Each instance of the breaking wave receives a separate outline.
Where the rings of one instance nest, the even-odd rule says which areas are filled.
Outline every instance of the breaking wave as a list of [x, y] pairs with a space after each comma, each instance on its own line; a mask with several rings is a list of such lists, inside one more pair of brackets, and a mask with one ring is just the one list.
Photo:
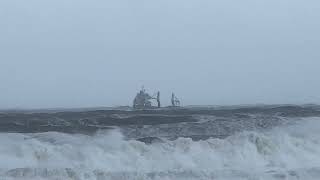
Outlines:
[[0, 177], [4, 179], [75, 179], [79, 180], [86, 179], [90, 180], [97, 179], [101, 180], [108, 179], [138, 179], [179, 179], [183, 180], [194, 179], [246, 179], [250, 180], [271, 179], [320, 179], [320, 118], [308, 118], [287, 126], [277, 127], [267, 131], [260, 131], [242, 132], [223, 139], [210, 139], [202, 141], [193, 141], [188, 138], [179, 138], [173, 141], [166, 140], [148, 145], [142, 142], [131, 140], [125, 140], [124, 136], [117, 130], [99, 132], [93, 136], [75, 134], [53, 133], [55, 132], [33, 134], [5, 133], [0, 134]]

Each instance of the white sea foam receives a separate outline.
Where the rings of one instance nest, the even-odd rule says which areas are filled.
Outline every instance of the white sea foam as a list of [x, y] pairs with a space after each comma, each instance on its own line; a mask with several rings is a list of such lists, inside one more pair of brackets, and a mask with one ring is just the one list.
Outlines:
[[94, 136], [74, 135], [59, 133], [17, 134], [10, 134], [6, 133], [0, 134], [0, 179], [100, 179], [201, 179], [316, 179], [320, 179], [320, 118], [309, 118], [300, 121], [293, 125], [282, 127], [278, 127], [266, 132], [243, 132], [224, 139], [213, 139], [195, 142], [187, 138], [180, 138], [174, 141], [169, 141], [148, 145], [134, 140], [126, 141], [119, 131], [100, 132]]

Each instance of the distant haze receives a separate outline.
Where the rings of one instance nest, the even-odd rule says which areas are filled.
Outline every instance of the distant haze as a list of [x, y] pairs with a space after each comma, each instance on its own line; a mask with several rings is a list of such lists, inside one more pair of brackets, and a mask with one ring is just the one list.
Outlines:
[[164, 105], [170, 104], [170, 92], [175, 92], [184, 105], [207, 105], [300, 103], [320, 103], [320, 0], [314, 0], [152, 0], [50, 0], [0, 0], [0, 108], [35, 108], [80, 107], [131, 105], [136, 92], [144, 85], [151, 94], [157, 90], [161, 91], [161, 97]]

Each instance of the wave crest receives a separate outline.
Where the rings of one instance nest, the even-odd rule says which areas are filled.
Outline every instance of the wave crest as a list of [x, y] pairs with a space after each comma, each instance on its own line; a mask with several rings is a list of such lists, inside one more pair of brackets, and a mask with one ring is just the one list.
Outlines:
[[268, 131], [260, 132], [242, 132], [224, 139], [211, 139], [199, 141], [194, 141], [189, 138], [179, 138], [173, 141], [166, 140], [148, 145], [142, 142], [134, 140], [128, 140], [117, 130], [100, 132], [93, 136], [81, 135], [74, 135], [59, 133], [17, 134], [10, 134], [6, 133], [0, 134], [0, 177], [30, 179], [41, 178], [66, 177], [76, 179], [87, 179], [101, 177], [100, 179], [117, 179], [111, 177], [118, 177], [118, 179], [140, 179], [161, 179], [184, 179], [202, 179], [223, 178], [230, 179], [238, 177], [249, 179], [253, 177], [267, 177], [277, 179], [312, 176], [319, 177], [320, 159], [320, 121], [316, 118], [311, 118], [286, 127], [278, 127]]

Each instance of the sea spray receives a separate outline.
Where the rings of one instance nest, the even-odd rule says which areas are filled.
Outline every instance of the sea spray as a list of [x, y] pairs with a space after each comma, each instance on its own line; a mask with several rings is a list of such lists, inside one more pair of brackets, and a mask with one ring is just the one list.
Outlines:
[[56, 178], [83, 179], [213, 179], [286, 179], [303, 178], [310, 179], [319, 177], [320, 161], [320, 122], [318, 118], [308, 118], [291, 125], [279, 127], [266, 131], [247, 131], [238, 133], [224, 139], [211, 138], [207, 140], [194, 141], [189, 138], [179, 138], [173, 141], [166, 140], [149, 145], [135, 140], [127, 140], [118, 130], [104, 131], [92, 136], [77, 134], [68, 134], [51, 132], [32, 134], [4, 133], [0, 134], [0, 161], [1, 177], [16, 179], [52, 179]]

